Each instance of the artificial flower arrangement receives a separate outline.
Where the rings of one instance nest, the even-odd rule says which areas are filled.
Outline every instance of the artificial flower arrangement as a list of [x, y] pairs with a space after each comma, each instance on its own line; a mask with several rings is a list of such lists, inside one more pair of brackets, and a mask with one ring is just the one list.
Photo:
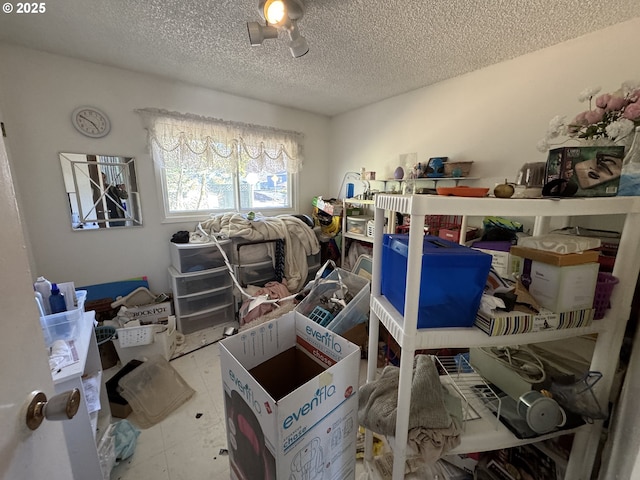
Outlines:
[[[539, 151], [546, 152], [552, 146], [562, 144], [572, 139], [582, 140], [594, 144], [608, 145], [617, 144], [622, 145], [631, 141], [635, 126], [640, 125], [640, 82], [634, 81], [628, 81], [623, 83], [620, 89], [612, 93], [605, 93], [595, 97], [600, 91], [601, 87], [588, 88], [581, 92], [578, 98], [580, 102], [589, 102], [589, 108], [576, 116], [571, 122], [567, 123], [565, 116], [559, 115], [550, 120], [546, 136], [536, 144]], [[568, 137], [563, 141], [551, 142], [562, 136]]]

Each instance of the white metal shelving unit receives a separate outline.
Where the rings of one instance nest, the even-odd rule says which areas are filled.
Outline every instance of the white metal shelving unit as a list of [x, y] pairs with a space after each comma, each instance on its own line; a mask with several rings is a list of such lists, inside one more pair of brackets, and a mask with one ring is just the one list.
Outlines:
[[[347, 221], [346, 208], [347, 204], [361, 205], [365, 208], [369, 208], [375, 204], [375, 200], [367, 200], [355, 198], [347, 198], [343, 200], [342, 232], [343, 242], [341, 250], [341, 265], [345, 264], [346, 251], [347, 249], [346, 240], [349, 239], [356, 240], [373, 244], [374, 238], [366, 235], [349, 232], [347, 230]], [[365, 234], [366, 232], [366, 224], [365, 226]]]
[[[629, 318], [634, 289], [640, 267], [640, 197], [549, 199], [510, 199], [447, 197], [432, 195], [392, 195], [378, 194], [375, 201], [375, 231], [373, 257], [373, 278], [371, 286], [371, 316], [369, 336], [369, 352], [377, 351], [380, 321], [402, 348], [398, 394], [398, 411], [395, 438], [393, 480], [404, 478], [413, 358], [416, 350], [443, 347], [463, 347], [534, 343], [596, 333], [597, 339], [590, 369], [602, 372], [603, 376], [596, 389], [596, 396], [603, 406], [607, 404], [627, 319]], [[535, 217], [534, 236], [548, 231], [550, 217], [586, 217], [602, 215], [624, 215], [624, 225], [613, 273], [620, 281], [611, 298], [611, 308], [604, 319], [595, 321], [591, 327], [496, 337], [489, 336], [476, 328], [455, 328], [417, 329], [418, 308], [421, 279], [423, 229], [419, 222], [412, 222], [409, 233], [409, 247], [404, 318], [381, 293], [382, 238], [386, 211], [399, 212], [417, 217], [427, 215], [463, 215], [462, 230], [466, 229], [467, 217], [492, 215], [510, 217]], [[597, 421], [570, 431], [566, 430], [527, 440], [518, 439], [507, 429], [500, 426], [496, 429], [492, 418], [484, 422], [468, 422], [461, 444], [453, 453], [466, 453], [506, 448], [526, 443], [532, 443], [563, 434], [576, 432], [565, 478], [569, 480], [585, 480], [590, 479], [603, 421]], [[372, 433], [367, 430], [365, 440], [365, 462], [370, 472], [372, 467]], [[369, 355], [367, 381], [374, 381], [376, 373], [376, 355]]]

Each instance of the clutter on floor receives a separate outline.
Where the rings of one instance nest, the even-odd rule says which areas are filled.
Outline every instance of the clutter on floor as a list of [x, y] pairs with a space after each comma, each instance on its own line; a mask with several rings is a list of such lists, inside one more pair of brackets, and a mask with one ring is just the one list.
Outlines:
[[118, 392], [127, 402], [136, 416], [136, 425], [141, 428], [148, 428], [163, 420], [173, 411], [192, 397], [196, 393], [164, 357], [157, 355], [144, 362], [132, 371], [121, 377], [118, 381]]

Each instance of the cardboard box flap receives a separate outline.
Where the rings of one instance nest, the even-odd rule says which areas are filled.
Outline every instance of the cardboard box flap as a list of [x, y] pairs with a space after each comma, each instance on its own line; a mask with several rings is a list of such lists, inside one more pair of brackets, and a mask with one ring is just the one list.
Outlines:
[[567, 253], [565, 254], [514, 245], [510, 249], [511, 254], [524, 258], [528, 258], [537, 261], [557, 266], [570, 266], [588, 263], [593, 263], [598, 262], [600, 252], [596, 250], [586, 250], [580, 253]]
[[272, 358], [290, 348], [294, 347], [296, 343], [295, 316], [286, 315], [276, 320], [260, 325], [227, 338], [220, 342], [220, 347], [228, 351], [245, 369], [250, 370], [266, 360]]

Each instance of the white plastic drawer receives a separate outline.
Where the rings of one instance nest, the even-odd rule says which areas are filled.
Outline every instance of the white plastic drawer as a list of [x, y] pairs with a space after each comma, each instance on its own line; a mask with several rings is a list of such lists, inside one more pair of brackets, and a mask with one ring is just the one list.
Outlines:
[[[190, 273], [217, 268], [225, 266], [224, 258], [217, 245], [213, 242], [201, 244], [182, 244], [170, 243], [171, 257], [171, 265], [180, 273]], [[219, 241], [228, 258], [231, 252], [231, 243], [229, 240]]]
[[276, 280], [276, 275], [275, 270], [271, 261], [265, 262], [238, 266], [237, 270], [238, 274], [238, 281], [243, 285], [264, 286], [265, 283]]
[[172, 288], [175, 297], [179, 297], [231, 286], [232, 282], [229, 272], [226, 266], [220, 268], [199, 273], [181, 274], [173, 267], [169, 267], [169, 271]]
[[184, 334], [188, 334], [203, 329], [235, 321], [235, 311], [233, 303], [216, 309], [187, 316], [178, 316], [177, 318], [179, 331]]
[[178, 297], [174, 300], [175, 304], [176, 314], [182, 316], [186, 316], [213, 309], [233, 303], [233, 289], [229, 287], [224, 288], [199, 294], [182, 297]]
[[232, 241], [232, 248], [231, 246], [232, 255], [230, 259], [232, 263], [237, 265], [246, 264], [263, 263], [261, 262], [272, 261], [269, 252], [274, 250], [275, 242], [251, 243], [242, 238], [234, 238]]

